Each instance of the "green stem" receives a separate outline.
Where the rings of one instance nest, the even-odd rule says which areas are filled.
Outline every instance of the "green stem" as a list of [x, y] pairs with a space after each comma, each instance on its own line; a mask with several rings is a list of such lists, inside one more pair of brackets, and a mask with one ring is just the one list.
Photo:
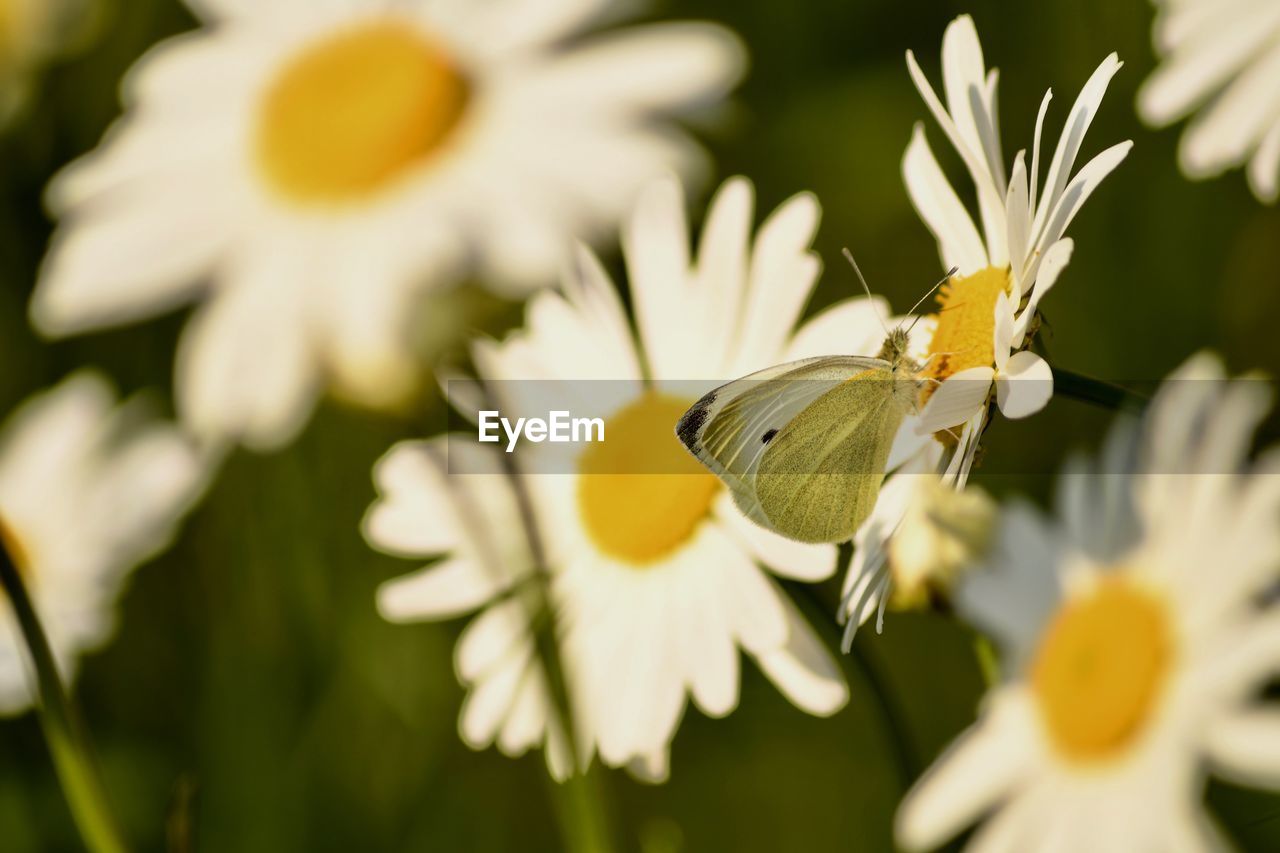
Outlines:
[[984, 687], [991, 690], [1000, 683], [1000, 666], [999, 657], [994, 646], [985, 634], [977, 633], [974, 638], [974, 648], [976, 660], [983, 679]]
[[1052, 366], [1055, 393], [1067, 397], [1112, 410], [1141, 411], [1150, 400], [1147, 396], [1114, 383], [1086, 376], [1075, 372]]
[[[865, 648], [866, 639], [856, 637], [848, 657], [854, 663], [871, 694], [875, 697], [880, 719], [902, 779], [904, 789], [910, 786], [919, 775], [920, 765], [906, 721], [905, 711], [885, 677], [881, 666], [873, 659], [874, 655]], [[839, 658], [843, 635], [833, 616], [839, 609], [839, 589], [833, 587], [835, 595], [831, 595], [827, 586], [783, 580], [784, 587], [802, 593], [819, 612], [810, 621], [820, 624]], [[838, 565], [848, 565], [851, 546], [846, 544], [838, 547]]]
[[908, 789], [920, 774], [920, 762], [907, 727], [905, 709], [896, 699], [896, 695], [874, 658], [875, 654], [865, 649], [865, 631], [862, 637], [855, 637], [849, 656], [856, 662], [871, 692], [876, 696], [882, 722], [902, 778], [903, 788]]
[[557, 793], [557, 811], [568, 848], [583, 853], [610, 853], [614, 848], [598, 774], [584, 768], [574, 722], [574, 716], [554, 618], [539, 619], [540, 614], [554, 615], [553, 604], [550, 597], [550, 572], [532, 503], [521, 474], [508, 454], [501, 454], [504, 471], [514, 492], [535, 575], [544, 582], [532, 586], [535, 600], [530, 608], [531, 625], [541, 625], [535, 632], [536, 647], [545, 672], [570, 756], [570, 776], [564, 783], [554, 786]]
[[91, 758], [87, 740], [63, 684], [49, 643], [21, 576], [9, 552], [0, 541], [0, 580], [12, 606], [29, 653], [36, 676], [40, 701], [40, 717], [55, 767], [71, 812], [86, 848], [93, 853], [124, 853], [127, 849], [122, 840], [108, 806], [103, 787]]

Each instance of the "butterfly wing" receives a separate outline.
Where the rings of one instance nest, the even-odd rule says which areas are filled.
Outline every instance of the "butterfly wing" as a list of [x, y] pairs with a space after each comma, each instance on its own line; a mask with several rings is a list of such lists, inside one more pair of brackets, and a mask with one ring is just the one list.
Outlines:
[[887, 363], [879, 359], [854, 356], [826, 356], [795, 361], [763, 370], [715, 389], [696, 402], [681, 419], [676, 428], [677, 436], [689, 451], [728, 486], [740, 510], [759, 525], [777, 529], [762, 506], [756, 492], [756, 472], [767, 449], [791, 422], [815, 402], [848, 380], [869, 370], [887, 370]]
[[812, 401], [773, 439], [757, 465], [753, 482], [755, 495], [769, 527], [786, 536], [805, 542], [841, 542], [850, 539], [874, 507], [885, 473], [892, 442], [907, 412], [900, 395], [894, 393], [897, 380], [887, 365], [871, 367], [842, 382]]

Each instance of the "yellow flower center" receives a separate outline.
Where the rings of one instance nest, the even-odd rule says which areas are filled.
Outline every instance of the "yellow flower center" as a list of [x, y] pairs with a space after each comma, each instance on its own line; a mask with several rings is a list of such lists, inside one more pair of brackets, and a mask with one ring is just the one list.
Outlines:
[[[924, 371], [925, 376], [941, 381], [962, 370], [994, 364], [993, 342], [995, 307], [999, 293], [1009, 291], [1010, 280], [1007, 268], [988, 267], [970, 275], [951, 279], [940, 288], [937, 298], [939, 305], [936, 328], [927, 353], [931, 356]], [[925, 400], [938, 385], [930, 382], [924, 393]]]
[[1150, 718], [1157, 696], [1168, 672], [1173, 650], [1173, 638], [1165, 607], [1158, 598], [1120, 578], [1107, 578], [1083, 598], [1065, 604], [1047, 628], [1031, 668], [1030, 682], [1050, 739], [1062, 755], [1077, 762], [1109, 758], [1132, 741]]
[[[8, 61], [12, 43], [15, 39], [17, 11], [14, 7], [13, 0], [0, 0], [0, 64]], [[0, 72], [6, 70], [0, 67]]]
[[720, 485], [718, 479], [706, 472], [675, 438], [674, 425], [693, 402], [650, 391], [606, 421], [604, 441], [590, 445], [580, 458], [577, 494], [579, 509], [590, 538], [602, 552], [638, 567], [658, 561], [687, 541], [707, 516]]
[[270, 185], [285, 197], [301, 203], [342, 203], [363, 198], [386, 186], [438, 152], [463, 116], [471, 90], [449, 55], [419, 33], [406, 26], [388, 22], [375, 22], [329, 37], [300, 52], [269, 85], [260, 107], [255, 141], [257, 161]]
[[9, 528], [2, 517], [0, 517], [0, 547], [3, 547], [19, 574], [27, 577], [30, 570], [30, 555], [14, 531]]

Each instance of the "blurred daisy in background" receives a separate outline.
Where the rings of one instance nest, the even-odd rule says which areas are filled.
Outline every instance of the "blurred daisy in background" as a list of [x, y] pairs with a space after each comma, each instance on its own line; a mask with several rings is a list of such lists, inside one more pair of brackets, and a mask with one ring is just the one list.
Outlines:
[[[118, 405], [107, 383], [95, 373], [82, 371], [20, 406], [0, 430], [0, 539], [27, 587], [64, 678], [72, 679], [79, 655], [103, 645], [114, 631], [114, 607], [131, 569], [168, 546], [180, 518], [190, 509], [204, 487], [206, 466], [192, 445], [175, 426], [147, 419], [138, 402]], [[15, 713], [30, 706], [35, 695], [29, 682], [25, 645], [6, 597], [0, 595], [0, 713]]]
[[1159, 128], [1195, 113], [1178, 146], [1181, 169], [1191, 179], [1205, 179], [1246, 164], [1249, 185], [1259, 200], [1270, 203], [1280, 197], [1280, 97], [1275, 80], [1280, 79], [1280, 4], [1271, 0], [1154, 0], [1157, 10], [1152, 39], [1162, 63], [1142, 85], [1137, 100], [1140, 117]]
[[462, 633], [455, 650], [455, 671], [470, 692], [458, 719], [461, 738], [474, 749], [495, 745], [513, 758], [541, 745], [552, 776], [564, 780], [570, 769], [570, 757], [535, 646], [532, 619], [537, 603], [524, 593], [535, 571], [515, 497], [495, 449], [478, 447], [469, 436], [443, 436], [429, 440], [403, 442], [390, 449], [373, 471], [379, 497], [364, 518], [363, 530], [366, 541], [382, 552], [405, 558], [442, 557], [423, 569], [384, 584], [378, 594], [378, 611], [389, 621], [406, 623], [453, 618], [481, 611]]
[[898, 816], [897, 838], [909, 850], [931, 849], [987, 814], [971, 846], [988, 851], [1085, 850], [1109, 851], [1222, 849], [1226, 847], [1201, 806], [1206, 769], [1238, 784], [1280, 786], [1280, 710], [1258, 701], [1262, 688], [1280, 672], [1280, 611], [1262, 601], [1280, 577], [1280, 455], [1274, 449], [1251, 466], [1248, 460], [1251, 436], [1270, 406], [1270, 391], [1261, 381], [1229, 381], [1216, 357], [1201, 354], [1173, 374], [1160, 389], [1140, 430], [1128, 420], [1114, 426], [1099, 463], [1070, 466], [1061, 480], [1058, 517], [1050, 520], [1025, 505], [1010, 505], [1001, 519], [992, 551], [981, 570], [965, 575], [957, 591], [960, 612], [991, 633], [1003, 652], [1005, 683], [992, 689], [978, 722], [951, 747], [905, 799]]
[[20, 112], [31, 96], [35, 78], [44, 63], [82, 42], [91, 31], [97, 4], [94, 0], [3, 0], [0, 4], [0, 129], [11, 122]]
[[[753, 188], [739, 177], [721, 187], [710, 207], [696, 257], [691, 257], [681, 186], [671, 179], [648, 188], [624, 229], [624, 245], [638, 341], [616, 290], [594, 255], [581, 248], [560, 292], [539, 294], [529, 305], [525, 327], [501, 342], [478, 341], [474, 359], [485, 381], [499, 390], [504, 414], [545, 403], [546, 380], [557, 380], [561, 407], [576, 412], [604, 412], [608, 443], [578, 445], [567, 469], [526, 476], [549, 554], [565, 664], [588, 753], [654, 781], [668, 775], [669, 746], [689, 699], [711, 717], [725, 716], [738, 705], [741, 648], [795, 705], [813, 714], [832, 714], [847, 702], [847, 688], [838, 666], [772, 575], [816, 582], [835, 572], [836, 548], [795, 543], [757, 527], [738, 513], [729, 494], [678, 444], [673, 425], [701, 393], [732, 377], [785, 360], [832, 352], [874, 352], [882, 341], [883, 304], [859, 298], [837, 304], [794, 330], [821, 267], [809, 249], [819, 218], [818, 204], [809, 194], [794, 197], [769, 216], [752, 239]], [[495, 619], [485, 648], [523, 655]], [[437, 605], [416, 599], [410, 606], [432, 616]], [[534, 455], [519, 455], [525, 470], [540, 469]], [[455, 593], [435, 589], [431, 597], [449, 601]]]
[[49, 188], [49, 205], [62, 219], [30, 308], [34, 322], [45, 334], [62, 335], [133, 321], [193, 301], [203, 302], [182, 338], [177, 359], [177, 395], [183, 418], [204, 438], [231, 438], [261, 450], [285, 443], [301, 428], [325, 386], [369, 406], [395, 405], [412, 392], [418, 375], [411, 340], [416, 296], [475, 274], [509, 296], [552, 281], [571, 238], [606, 234], [646, 181], [671, 170], [694, 175], [704, 166], [702, 150], [666, 117], [720, 99], [743, 72], [743, 50], [731, 32], [710, 24], [664, 23], [581, 36], [611, 5], [603, 0], [505, 0], [487, 3], [372, 0], [349, 2], [192, 0], [204, 27], [158, 45], [132, 69], [122, 88], [126, 114], [96, 150], [64, 171]]
[[[1035, 123], [1029, 169], [1025, 150], [1020, 150], [1006, 179], [997, 115], [997, 70], [987, 70], [974, 23], [967, 14], [950, 23], [944, 35], [942, 51], [944, 106], [909, 51], [907, 67], [921, 96], [964, 163], [976, 191], [980, 229], [939, 166], [920, 124], [915, 129], [903, 160], [903, 177], [913, 204], [937, 240], [944, 268], [956, 268], [957, 274], [940, 287], [937, 312], [918, 324], [924, 375], [936, 381], [913, 428], [938, 437], [916, 463], [902, 467], [905, 474], [936, 468], [956, 489], [965, 486], [987, 422], [991, 396], [1004, 416], [1020, 419], [1041, 410], [1053, 394], [1050, 365], [1027, 349], [1036, 330], [1039, 304], [1069, 262], [1073, 246], [1065, 230], [1098, 185], [1126, 156], [1133, 143], [1126, 141], [1107, 148], [1072, 174], [1086, 133], [1121, 62], [1112, 53], [1087, 81], [1070, 110], [1041, 184], [1041, 135], [1053, 92], [1046, 92]], [[855, 538], [856, 552], [846, 584], [842, 613], [854, 628], [882, 609], [892, 582], [885, 544], [902, 522], [916, 478], [898, 484], [886, 483], [876, 509]]]

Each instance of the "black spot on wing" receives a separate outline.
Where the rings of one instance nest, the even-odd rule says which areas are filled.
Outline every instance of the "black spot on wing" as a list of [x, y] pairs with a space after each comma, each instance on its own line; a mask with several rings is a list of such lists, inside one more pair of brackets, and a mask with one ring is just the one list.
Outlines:
[[764, 433], [761, 440], [763, 444], [767, 444], [778, 434], [778, 429], [774, 428], [771, 428]]
[[716, 400], [716, 391], [711, 391], [698, 400], [684, 415], [676, 425], [676, 435], [684, 446], [692, 452], [696, 452], [699, 435], [708, 417], [710, 408]]

